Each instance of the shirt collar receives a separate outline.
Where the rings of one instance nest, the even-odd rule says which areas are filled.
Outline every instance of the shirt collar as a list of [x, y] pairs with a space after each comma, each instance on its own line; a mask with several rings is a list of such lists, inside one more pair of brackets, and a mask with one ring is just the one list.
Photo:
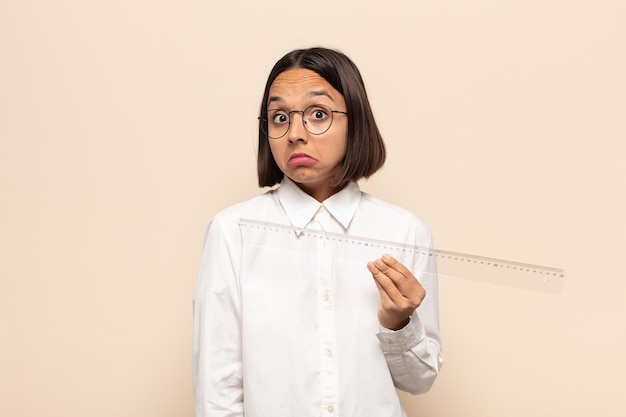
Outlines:
[[331, 215], [346, 229], [347, 229], [359, 205], [361, 196], [360, 188], [356, 182], [350, 182], [344, 188], [321, 203], [300, 189], [293, 181], [286, 177], [284, 177], [277, 191], [279, 201], [286, 213], [292, 226], [296, 228], [298, 233], [308, 225], [322, 205], [326, 208]]

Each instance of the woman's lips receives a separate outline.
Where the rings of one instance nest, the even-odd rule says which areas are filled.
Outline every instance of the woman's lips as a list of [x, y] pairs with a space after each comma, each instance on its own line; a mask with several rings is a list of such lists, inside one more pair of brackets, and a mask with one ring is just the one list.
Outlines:
[[292, 155], [291, 155], [288, 162], [288, 166], [292, 166], [311, 165], [317, 162], [314, 158], [306, 154], [302, 153], [296, 153]]

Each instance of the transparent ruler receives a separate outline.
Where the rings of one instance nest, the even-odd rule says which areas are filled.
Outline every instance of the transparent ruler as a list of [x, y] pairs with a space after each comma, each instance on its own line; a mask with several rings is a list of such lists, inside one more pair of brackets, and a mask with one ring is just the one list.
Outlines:
[[323, 240], [342, 248], [344, 254], [346, 249], [355, 255], [359, 254], [370, 260], [388, 253], [401, 260], [407, 256], [430, 257], [436, 261], [438, 276], [469, 279], [477, 281], [557, 294], [562, 292], [565, 278], [565, 270], [557, 268], [470, 254], [417, 246], [356, 236], [309, 229], [298, 229], [291, 226], [245, 219], [240, 219], [240, 227], [252, 229], [262, 233], [281, 234], [286, 239], [300, 240], [307, 239]]

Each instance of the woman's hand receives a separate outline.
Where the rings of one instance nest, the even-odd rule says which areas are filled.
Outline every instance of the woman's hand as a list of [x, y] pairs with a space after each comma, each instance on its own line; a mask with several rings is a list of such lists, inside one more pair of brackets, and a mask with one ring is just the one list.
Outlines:
[[380, 258], [367, 264], [367, 268], [372, 274], [380, 294], [381, 304], [378, 313], [378, 318], [381, 325], [386, 328], [392, 330], [399, 330], [408, 324], [410, 317], [416, 308], [420, 305], [426, 294], [425, 290], [412, 273], [401, 263], [390, 255], [386, 254]]

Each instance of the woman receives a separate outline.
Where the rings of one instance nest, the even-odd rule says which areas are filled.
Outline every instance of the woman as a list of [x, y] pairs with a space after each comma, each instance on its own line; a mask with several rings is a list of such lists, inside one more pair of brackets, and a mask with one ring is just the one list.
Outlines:
[[[385, 161], [385, 149], [369, 104], [363, 82], [357, 67], [342, 53], [322, 48], [290, 51], [274, 65], [266, 84], [259, 120], [258, 178], [260, 187], [280, 185], [262, 195], [217, 213], [209, 225], [194, 298], [193, 374], [197, 416], [295, 417], [314, 416], [405, 416], [394, 387], [416, 394], [429, 390], [443, 364], [438, 324], [437, 283], [433, 258], [405, 248], [409, 247], [431, 247], [431, 236], [426, 226], [413, 214], [361, 192], [356, 182], [375, 173]], [[404, 248], [391, 255], [380, 249]], [[395, 242], [402, 245], [374, 244], [370, 242]]]

